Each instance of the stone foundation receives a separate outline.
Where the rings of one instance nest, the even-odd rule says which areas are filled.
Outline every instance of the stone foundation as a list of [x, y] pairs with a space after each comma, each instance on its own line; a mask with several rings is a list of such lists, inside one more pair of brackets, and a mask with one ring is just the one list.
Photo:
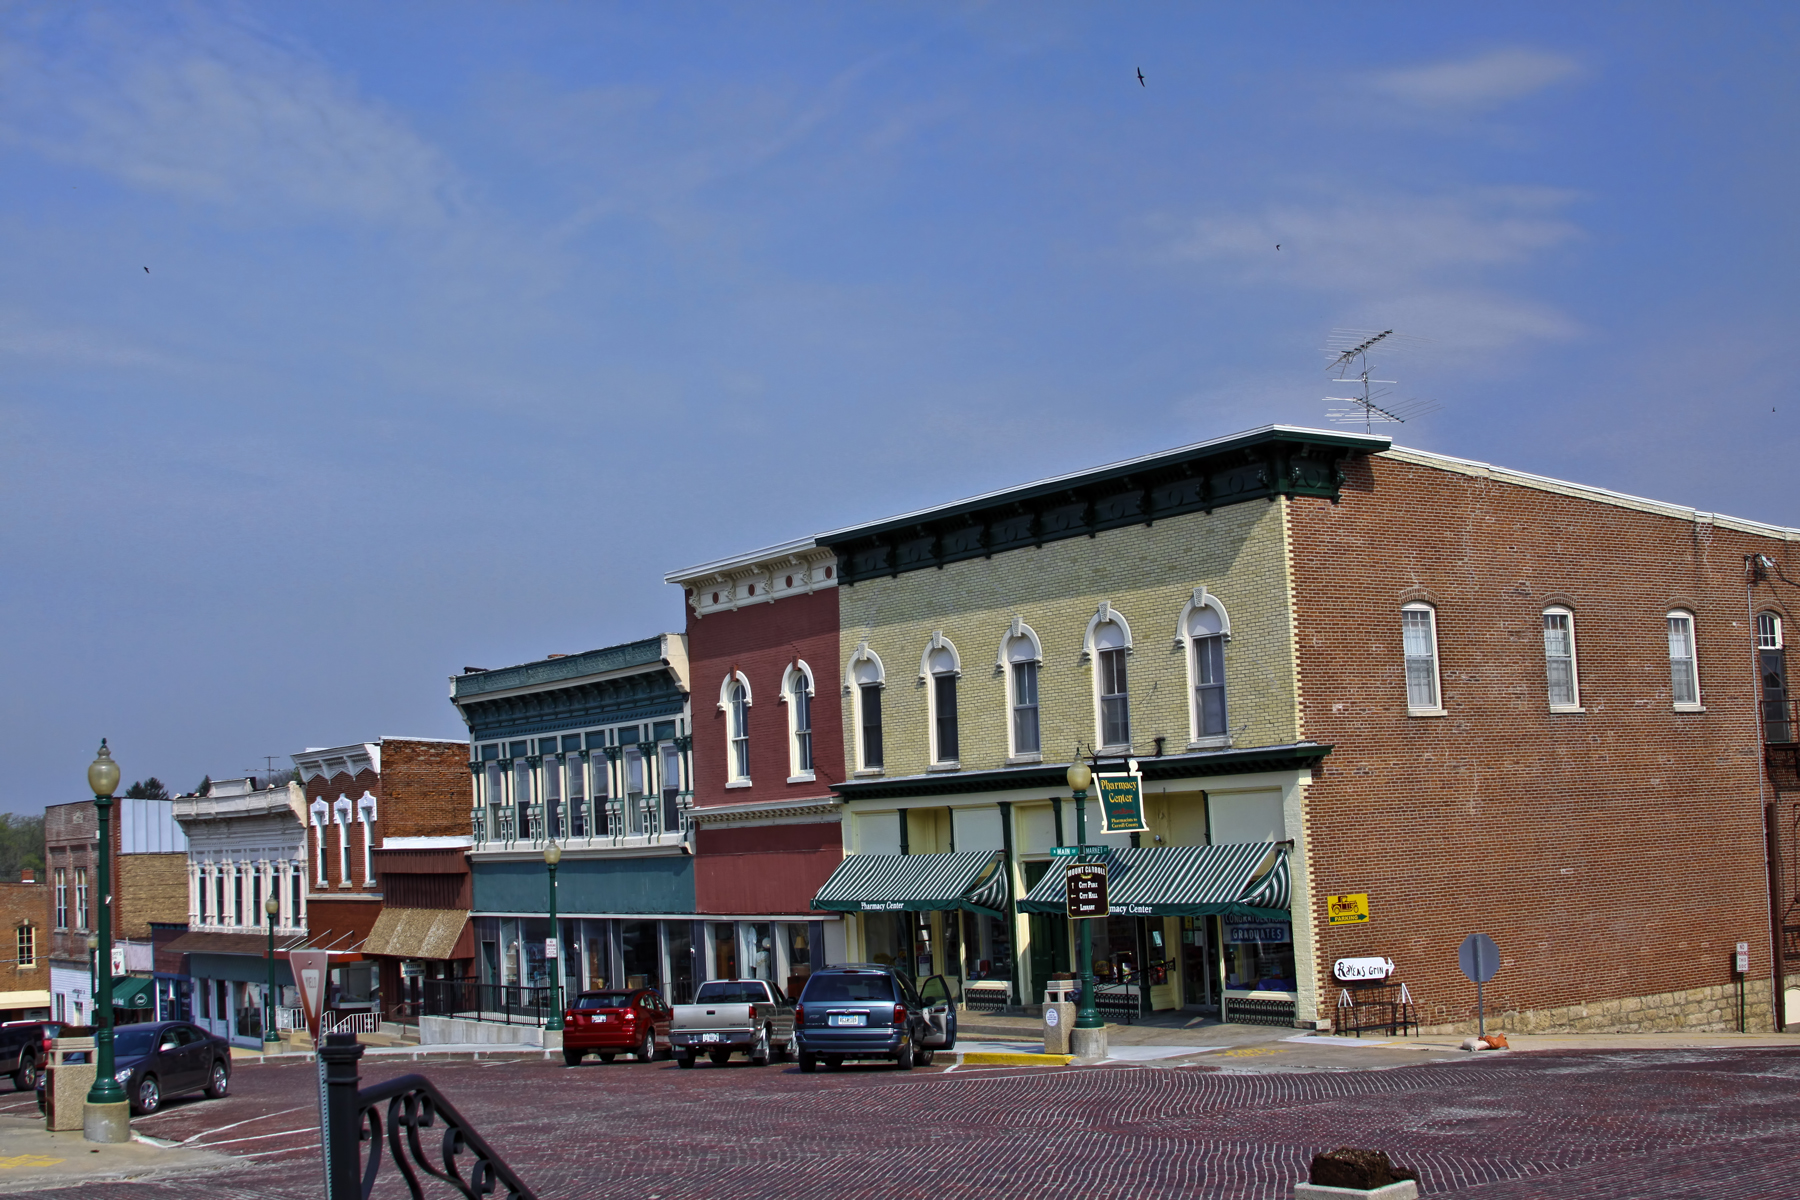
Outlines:
[[[1735, 1032], [1738, 1028], [1738, 989], [1735, 983], [1636, 997], [1602, 1000], [1548, 1009], [1491, 1011], [1486, 1018], [1487, 1032], [1556, 1034], [1575, 1033]], [[1773, 1029], [1772, 981], [1751, 979], [1744, 984], [1745, 1029], [1752, 1033], [1767, 1033]], [[1440, 1035], [1476, 1033], [1477, 1021], [1471, 1020], [1421, 1027], [1421, 1032]], [[1789, 976], [1791, 981], [1800, 981], [1800, 976]]]

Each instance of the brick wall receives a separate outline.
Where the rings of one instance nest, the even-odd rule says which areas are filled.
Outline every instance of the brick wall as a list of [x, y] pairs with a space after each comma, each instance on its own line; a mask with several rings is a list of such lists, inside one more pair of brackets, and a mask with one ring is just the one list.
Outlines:
[[[1281, 508], [1258, 501], [1044, 545], [841, 587], [840, 662], [865, 640], [886, 668], [883, 708], [886, 775], [922, 774], [929, 764], [928, 689], [919, 679], [921, 659], [934, 632], [941, 630], [958, 651], [962, 673], [958, 688], [960, 762], [966, 770], [1003, 766], [1009, 751], [1007, 683], [995, 660], [1015, 614], [1031, 627], [1043, 644], [1038, 686], [1043, 760], [1067, 762], [1076, 747], [1098, 743], [1094, 663], [1083, 659], [1084, 636], [1101, 600], [1108, 601], [1130, 626], [1133, 648], [1128, 664], [1133, 746], [1149, 754], [1160, 735], [1169, 754], [1186, 749], [1192, 732], [1186, 652], [1174, 643], [1179, 619], [1195, 588], [1204, 586], [1224, 605], [1232, 626], [1226, 658], [1228, 724], [1240, 746], [1291, 742], [1298, 727]], [[854, 720], [853, 696], [842, 700], [846, 727]]]
[[[320, 886], [317, 857], [320, 830], [311, 824], [310, 805], [321, 798], [331, 806], [342, 795], [353, 803], [367, 790], [378, 799], [377, 818], [370, 831], [373, 846], [379, 847], [386, 813], [381, 776], [371, 769], [363, 769], [353, 776], [342, 772], [329, 777], [316, 776], [306, 781], [304, 787], [308, 809], [307, 844], [308, 850], [307, 875], [310, 892], [318, 895], [356, 888], [375, 888], [376, 881], [364, 877], [362, 829], [353, 809], [351, 822], [344, 827], [337, 824], [334, 811], [328, 815], [325, 830], [325, 886]], [[339, 849], [347, 835], [348, 841], [343, 859], [348, 864], [348, 879], [343, 873]]]
[[[23, 991], [47, 991], [49, 987], [50, 926], [49, 889], [44, 883], [0, 882], [0, 992]], [[33, 935], [35, 962], [26, 968], [18, 960], [18, 931], [22, 926], [30, 926]]]
[[113, 937], [146, 940], [151, 937], [150, 923], [186, 924], [189, 916], [188, 856], [178, 853], [121, 855], [116, 857], [115, 907], [116, 919]]
[[381, 740], [380, 797], [382, 801], [379, 824], [384, 837], [468, 836], [472, 796], [468, 743], [390, 737]]
[[[1750, 1028], [1769, 1028], [1771, 937], [1765, 872], [1762, 779], [1744, 555], [1770, 554], [1790, 578], [1800, 578], [1800, 558], [1786, 542], [1382, 455], [1350, 464], [1342, 502], [1288, 501], [1305, 735], [1335, 747], [1305, 797], [1321, 1011], [1329, 1012], [1331, 962], [1343, 956], [1392, 956], [1430, 1025], [1474, 1022], [1474, 989], [1456, 969], [1456, 948], [1466, 934], [1482, 930], [1497, 941], [1503, 962], [1486, 995], [1493, 1011], [1520, 1013], [1511, 1028], [1719, 1028], [1735, 1019], [1720, 995], [1732, 988], [1731, 952], [1738, 941], [1751, 944]], [[1436, 606], [1444, 717], [1407, 716], [1400, 607], [1416, 599]], [[1582, 713], [1549, 712], [1541, 614], [1552, 603], [1573, 610]], [[1680, 607], [1695, 614], [1702, 712], [1672, 711], [1666, 613]], [[1373, 919], [1364, 926], [1327, 926], [1326, 895], [1368, 892]], [[1797, 594], [1785, 587], [1758, 589], [1750, 609]]]
[[695, 879], [697, 911], [705, 913], [740, 914], [796, 914], [809, 912], [813, 898], [843, 858], [842, 827], [837, 821], [738, 827], [702, 827], [698, 829]]

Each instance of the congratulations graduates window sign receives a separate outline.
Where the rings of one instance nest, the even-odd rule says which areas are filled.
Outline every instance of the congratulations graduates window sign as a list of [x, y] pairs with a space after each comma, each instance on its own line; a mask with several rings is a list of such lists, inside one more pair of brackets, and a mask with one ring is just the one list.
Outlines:
[[1103, 834], [1116, 834], [1147, 831], [1144, 815], [1141, 776], [1134, 774], [1114, 775], [1095, 775], [1094, 780], [1100, 802]]

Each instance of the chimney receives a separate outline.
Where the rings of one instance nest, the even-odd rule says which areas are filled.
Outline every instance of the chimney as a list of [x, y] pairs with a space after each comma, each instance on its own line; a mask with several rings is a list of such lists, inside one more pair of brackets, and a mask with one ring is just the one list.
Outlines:
[[35, 871], [31, 868], [24, 868], [21, 873], [20, 882], [26, 884], [35, 884]]

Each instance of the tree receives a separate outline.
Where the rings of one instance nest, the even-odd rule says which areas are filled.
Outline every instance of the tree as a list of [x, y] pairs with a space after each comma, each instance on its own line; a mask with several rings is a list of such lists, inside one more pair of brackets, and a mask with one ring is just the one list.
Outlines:
[[208, 773], [197, 786], [193, 795], [203, 797], [210, 795], [212, 783]]
[[44, 820], [42, 815], [28, 816], [13, 814], [0, 814], [0, 881], [13, 882], [19, 879], [24, 869], [34, 869], [40, 882], [44, 879]]
[[130, 798], [160, 800], [169, 798], [165, 786], [154, 775], [145, 780], [132, 783], [125, 793], [125, 798]]

